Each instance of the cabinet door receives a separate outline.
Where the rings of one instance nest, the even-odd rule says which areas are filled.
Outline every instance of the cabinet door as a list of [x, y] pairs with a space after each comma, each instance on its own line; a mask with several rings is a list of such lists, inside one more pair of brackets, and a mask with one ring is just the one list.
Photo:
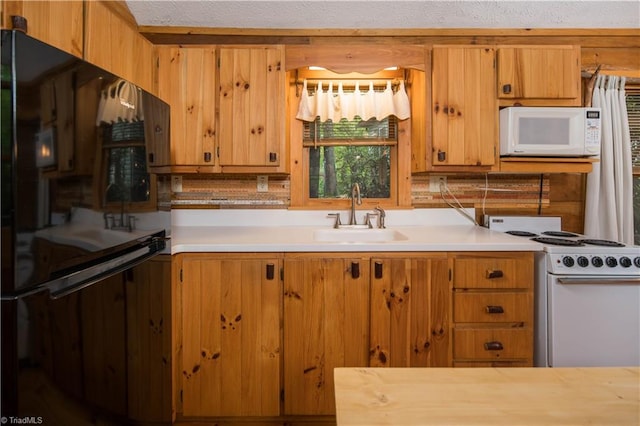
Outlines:
[[432, 59], [432, 118], [433, 122], [432, 155], [432, 165], [477, 166], [492, 166], [496, 161], [498, 107], [495, 92], [495, 70], [494, 66], [495, 50], [489, 47], [465, 47], [434, 47]]
[[253, 258], [229, 259], [192, 255], [184, 256], [182, 264], [182, 279], [180, 292], [182, 304], [181, 333], [182, 341], [181, 382], [182, 408], [184, 416], [279, 416], [280, 392], [280, 333], [281, 299], [280, 260], [276, 258], [257, 259]]
[[83, 14], [84, 6], [81, 1], [3, 1], [2, 8], [3, 28], [12, 29], [11, 16], [16, 15], [26, 18], [28, 34], [33, 37], [78, 57], [83, 57]]
[[560, 100], [564, 99], [577, 100], [579, 106], [581, 76], [580, 71], [580, 46], [527, 46], [525, 47], [500, 47], [497, 54], [498, 90], [498, 97], [502, 99], [517, 99]]
[[188, 47], [165, 46], [158, 47], [159, 67], [159, 97], [170, 103], [172, 165], [181, 166], [214, 166], [215, 116], [216, 58], [215, 47], [211, 46]]
[[335, 402], [333, 369], [338, 367], [368, 366], [368, 352], [369, 261], [362, 258], [329, 258], [317, 256], [313, 258], [285, 258], [284, 318], [284, 410], [287, 415], [335, 415]]
[[371, 321], [370, 364], [373, 367], [443, 367], [451, 365], [449, 350], [449, 300], [448, 269], [446, 255], [441, 257], [397, 258], [371, 258]]
[[220, 48], [220, 122], [219, 137], [221, 166], [284, 166], [283, 154], [284, 132], [284, 114], [285, 106], [283, 52], [281, 47], [263, 47], [259, 48]]
[[152, 43], [140, 34], [137, 29], [137, 24], [132, 16], [126, 20], [127, 11], [118, 10], [115, 2], [84, 1], [85, 13], [84, 57], [88, 61], [134, 83], [148, 91], [154, 94], [154, 48]]

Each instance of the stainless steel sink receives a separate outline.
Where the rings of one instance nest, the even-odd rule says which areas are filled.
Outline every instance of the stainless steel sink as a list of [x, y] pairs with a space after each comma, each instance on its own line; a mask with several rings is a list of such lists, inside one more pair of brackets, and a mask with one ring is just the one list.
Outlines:
[[403, 241], [408, 239], [406, 235], [396, 230], [385, 228], [386, 229], [371, 228], [357, 225], [355, 226], [345, 226], [338, 228], [317, 229], [314, 233], [314, 240], [320, 242], [334, 242], [357, 243], [367, 243], [384, 242]]

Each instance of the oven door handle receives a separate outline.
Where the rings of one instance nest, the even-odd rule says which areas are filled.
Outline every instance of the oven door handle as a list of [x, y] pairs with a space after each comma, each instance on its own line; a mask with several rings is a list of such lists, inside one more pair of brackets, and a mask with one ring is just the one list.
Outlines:
[[557, 281], [559, 284], [574, 285], [583, 285], [606, 284], [638, 285], [640, 285], [640, 277], [599, 277], [596, 276], [592, 277], [574, 277], [558, 278]]

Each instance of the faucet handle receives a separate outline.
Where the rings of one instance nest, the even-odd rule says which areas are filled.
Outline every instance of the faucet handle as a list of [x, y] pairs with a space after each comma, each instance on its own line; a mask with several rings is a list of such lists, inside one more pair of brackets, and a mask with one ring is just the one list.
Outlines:
[[378, 225], [380, 222], [380, 217], [378, 212], [373, 213], [369, 212], [365, 214], [365, 223], [369, 229], [373, 228], [373, 226], [371, 220], [372, 217], [378, 217]]
[[326, 216], [329, 217], [334, 217], [335, 219], [334, 226], [332, 227], [338, 229], [340, 225], [342, 225], [340, 217], [340, 213], [330, 213]]

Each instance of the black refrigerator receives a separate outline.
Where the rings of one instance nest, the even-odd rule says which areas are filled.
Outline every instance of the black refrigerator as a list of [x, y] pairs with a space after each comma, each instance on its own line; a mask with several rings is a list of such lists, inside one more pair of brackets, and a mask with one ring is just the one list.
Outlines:
[[[169, 105], [132, 83], [85, 61], [35, 39], [20, 31], [2, 30], [1, 163], [2, 349], [2, 418], [47, 422], [25, 404], [39, 379], [55, 387], [64, 398], [125, 417], [122, 406], [114, 410], [86, 396], [86, 383], [97, 380], [83, 363], [82, 351], [88, 351], [88, 341], [102, 338], [95, 334], [88, 340], [85, 327], [93, 322], [91, 309], [81, 308], [88, 292], [108, 282], [119, 284], [118, 278], [150, 258], [166, 251], [170, 219], [170, 206], [159, 204], [158, 188], [165, 177], [155, 174], [149, 165], [150, 147], [169, 143]], [[122, 346], [123, 342], [105, 341], [100, 346], [105, 348]]]

